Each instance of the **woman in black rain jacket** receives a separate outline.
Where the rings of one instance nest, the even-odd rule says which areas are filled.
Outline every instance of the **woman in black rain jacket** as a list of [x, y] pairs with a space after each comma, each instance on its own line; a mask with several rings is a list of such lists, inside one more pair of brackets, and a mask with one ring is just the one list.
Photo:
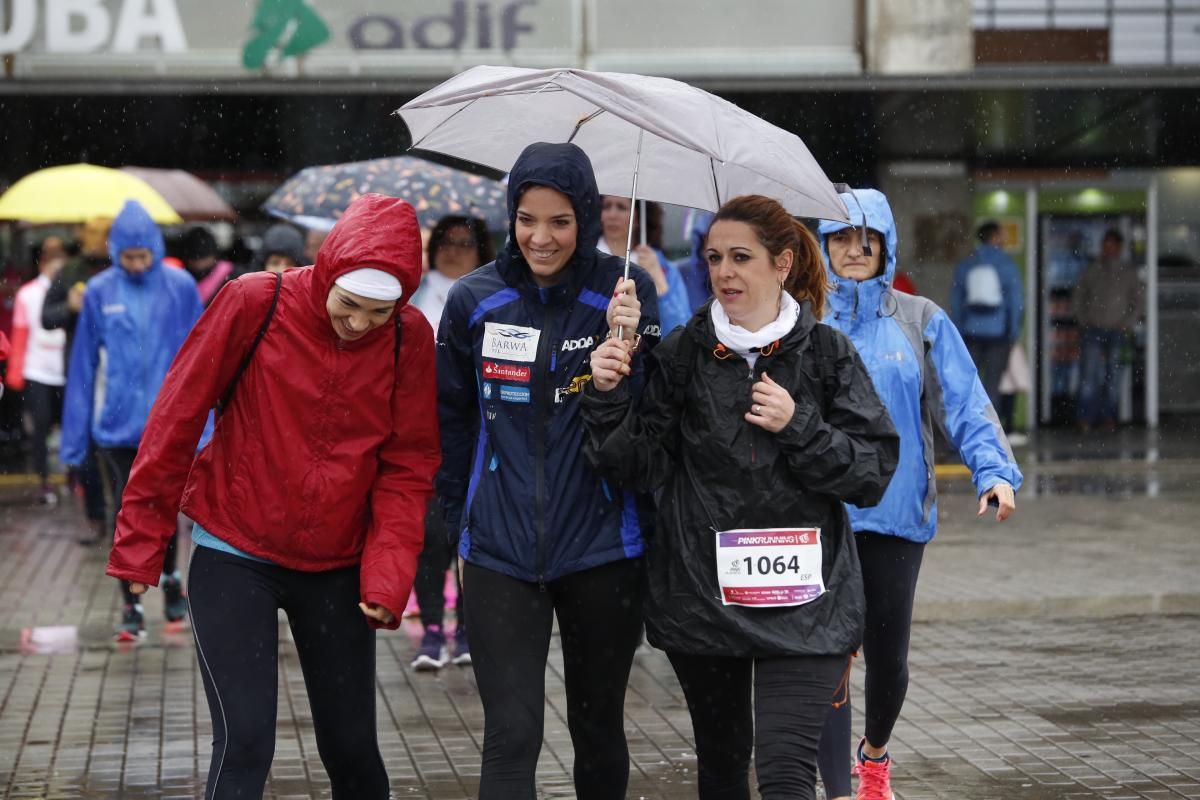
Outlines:
[[[704, 246], [715, 298], [647, 356], [647, 386], [635, 410], [624, 375], [629, 374], [631, 343], [611, 337], [592, 354], [593, 383], [584, 391], [583, 412], [590, 433], [589, 453], [599, 469], [635, 491], [661, 490], [655, 534], [648, 542], [646, 619], [649, 642], [667, 652], [684, 689], [695, 729], [701, 797], [748, 797], [747, 772], [757, 729], [757, 772], [763, 797], [812, 798], [818, 737], [829, 703], [861, 639], [864, 605], [859, 567], [843, 501], [871, 505], [881, 497], [898, 461], [898, 437], [858, 356], [845, 336], [817, 322], [824, 301], [825, 271], [814, 237], [771, 199], [754, 196], [733, 199], [718, 212]], [[637, 324], [637, 302], [628, 290], [612, 300], [609, 323], [628, 327]], [[757, 573], [760, 586], [747, 586], [747, 573]], [[735, 532], [724, 537], [718, 554], [718, 532]]]

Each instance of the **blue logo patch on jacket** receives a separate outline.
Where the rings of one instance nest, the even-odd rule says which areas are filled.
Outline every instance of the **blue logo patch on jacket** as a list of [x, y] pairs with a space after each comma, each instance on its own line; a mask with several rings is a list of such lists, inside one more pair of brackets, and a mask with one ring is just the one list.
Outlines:
[[530, 403], [531, 398], [529, 388], [525, 387], [517, 387], [501, 385], [500, 390], [500, 400], [513, 403]]

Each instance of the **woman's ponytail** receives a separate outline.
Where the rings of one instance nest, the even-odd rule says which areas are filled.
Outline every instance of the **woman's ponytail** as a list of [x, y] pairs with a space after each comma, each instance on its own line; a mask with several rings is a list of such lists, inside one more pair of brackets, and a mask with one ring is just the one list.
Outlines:
[[824, 261], [816, 238], [805, 225], [794, 218], [775, 200], [761, 195], [745, 195], [728, 200], [716, 213], [713, 223], [723, 220], [743, 222], [754, 229], [759, 240], [773, 258], [788, 250], [793, 253], [792, 267], [783, 285], [785, 290], [799, 302], [808, 301], [816, 318], [820, 320], [823, 316], [828, 284]]
[[803, 223], [792, 218], [792, 224], [796, 238], [792, 268], [783, 286], [798, 302], [809, 301], [814, 315], [819, 320], [823, 318], [828, 282], [824, 262], [817, 239]]

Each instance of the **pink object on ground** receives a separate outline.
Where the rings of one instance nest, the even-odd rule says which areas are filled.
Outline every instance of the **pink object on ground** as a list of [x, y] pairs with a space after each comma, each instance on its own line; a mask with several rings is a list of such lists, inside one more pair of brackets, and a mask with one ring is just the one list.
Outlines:
[[419, 616], [420, 612], [416, 597], [415, 591], [410, 591], [409, 599], [403, 614], [404, 618]]

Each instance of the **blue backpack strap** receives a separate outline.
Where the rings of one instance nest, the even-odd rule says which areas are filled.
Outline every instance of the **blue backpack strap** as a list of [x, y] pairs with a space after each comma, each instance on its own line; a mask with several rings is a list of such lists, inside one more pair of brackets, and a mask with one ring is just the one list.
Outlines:
[[275, 286], [271, 302], [267, 313], [254, 339], [244, 355], [232, 379], [216, 404], [216, 413], [218, 417], [222, 415], [232, 399], [236, 388], [243, 374], [247, 368], [259, 344], [267, 330], [275, 312], [280, 292], [282, 280], [282, 273], [275, 273]]

